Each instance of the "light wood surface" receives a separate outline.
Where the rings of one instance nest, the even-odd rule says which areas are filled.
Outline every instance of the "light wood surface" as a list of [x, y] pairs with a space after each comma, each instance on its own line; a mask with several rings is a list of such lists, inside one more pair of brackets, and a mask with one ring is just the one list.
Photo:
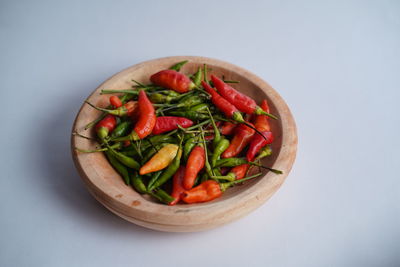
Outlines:
[[[194, 73], [198, 67], [206, 64], [212, 69], [211, 73], [220, 76], [224, 75], [226, 80], [237, 80], [241, 82], [232, 86], [254, 98], [259, 103], [266, 97], [270, 105], [271, 113], [280, 117], [278, 121], [271, 120], [271, 126], [274, 133], [275, 139], [272, 145], [273, 155], [263, 160], [263, 164], [283, 171], [281, 176], [265, 170], [263, 176], [227, 190], [222, 197], [211, 202], [191, 205], [183, 204], [172, 206], [157, 203], [146, 196], [143, 196], [124, 184], [118, 174], [110, 165], [102, 153], [80, 153], [74, 150], [74, 146], [84, 149], [94, 149], [97, 143], [75, 136], [71, 136], [71, 143], [72, 155], [77, 169], [89, 192], [102, 204], [108, 209], [119, 216], [135, 224], [156, 230], [172, 232], [189, 232], [210, 229], [231, 222], [244, 216], [264, 203], [283, 183], [290, 171], [296, 156], [297, 144], [297, 136], [295, 122], [287, 105], [277, 92], [267, 83], [252, 73], [232, 64], [211, 58], [187, 56], [163, 58], [147, 61], [128, 68], [116, 74], [99, 86], [88, 98], [90, 102], [103, 107], [108, 105], [108, 95], [99, 95], [100, 89], [127, 89], [132, 87], [131, 78], [143, 83], [149, 83], [150, 75], [160, 70], [168, 68], [175, 63], [186, 59], [190, 61], [182, 69], [182, 73]], [[84, 131], [85, 125], [100, 115], [100, 113], [84, 103], [77, 116], [72, 129], [89, 136], [94, 136], [92, 130]]]

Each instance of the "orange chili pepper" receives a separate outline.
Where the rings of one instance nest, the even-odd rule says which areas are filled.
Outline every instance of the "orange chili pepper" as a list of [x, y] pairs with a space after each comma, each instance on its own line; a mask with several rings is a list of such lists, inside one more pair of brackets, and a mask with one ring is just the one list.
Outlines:
[[192, 149], [192, 150], [188, 158], [183, 183], [184, 188], [187, 190], [191, 189], [193, 186], [197, 176], [200, 170], [204, 167], [205, 163], [205, 151], [203, 147], [201, 146], [197, 146]]
[[189, 204], [194, 203], [205, 202], [210, 201], [219, 197], [222, 195], [222, 191], [220, 185], [216, 181], [212, 180], [208, 180], [195, 187], [190, 190], [184, 192], [183, 195], [182, 199], [184, 202]]
[[156, 115], [155, 110], [152, 104], [148, 98], [145, 92], [146, 91], [141, 90], [139, 93], [138, 99], [139, 117], [137, 122], [131, 134], [134, 140], [137, 140], [142, 139], [146, 137], [151, 134], [156, 122]]
[[233, 138], [230, 143], [229, 147], [225, 150], [221, 156], [223, 158], [229, 158], [234, 157], [240, 153], [247, 145], [251, 140], [255, 132], [254, 130], [244, 124], [239, 124], [235, 129], [235, 134]]
[[119, 97], [115, 96], [110, 96], [109, 100], [111, 105], [115, 107], [116, 108], [118, 108], [122, 106], [123, 104]]
[[172, 205], [170, 206], [177, 204], [182, 197], [182, 193], [183, 194], [185, 190], [183, 186], [183, 181], [185, 173], [185, 168], [184, 166], [180, 166], [176, 173], [174, 174], [173, 179], [173, 187], [171, 196], [176, 199], [168, 204], [168, 205]]
[[244, 178], [247, 172], [250, 167], [250, 165], [248, 164], [243, 164], [232, 168], [230, 171], [230, 173], [233, 173], [235, 177], [236, 181], [237, 180]]

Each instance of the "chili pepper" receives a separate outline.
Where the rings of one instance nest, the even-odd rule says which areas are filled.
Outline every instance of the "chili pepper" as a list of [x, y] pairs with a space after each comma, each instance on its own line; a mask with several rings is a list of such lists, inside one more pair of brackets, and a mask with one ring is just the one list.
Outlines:
[[225, 99], [220, 95], [206, 83], [207, 82], [202, 81], [202, 85], [206, 92], [210, 94], [212, 103], [227, 116], [227, 117], [239, 122], [245, 122], [241, 114], [237, 108]]
[[197, 72], [196, 72], [194, 76], [193, 81], [196, 86], [199, 86], [201, 84], [202, 74], [202, 69], [199, 67]]
[[[257, 115], [254, 122], [254, 126], [261, 132], [263, 136], [262, 136], [258, 133], [254, 135], [250, 143], [250, 145], [246, 156], [248, 161], [253, 161], [256, 155], [264, 146], [273, 142], [273, 135], [271, 131], [270, 130], [269, 118], [267, 116], [263, 115]], [[261, 107], [264, 111], [269, 112], [269, 107], [266, 100], [262, 100]]]
[[224, 152], [221, 156], [223, 158], [228, 158], [233, 157], [239, 154], [247, 145], [251, 140], [255, 132], [254, 130], [247, 126], [243, 124], [239, 124], [235, 129], [235, 134], [232, 140], [231, 141], [230, 145]]
[[[264, 115], [257, 115], [254, 121], [254, 125], [258, 130], [263, 131], [271, 131], [270, 127], [269, 120], [268, 116]], [[269, 113], [269, 107], [267, 102], [268, 101], [264, 99], [261, 104], [260, 106], [265, 112]]]
[[139, 115], [138, 121], [137, 121], [133, 131], [132, 131], [131, 135], [134, 141], [135, 140], [142, 139], [151, 134], [156, 122], [156, 116], [154, 108], [152, 104], [149, 99], [148, 100], [146, 93], [142, 89], [139, 93], [138, 101]]
[[[247, 164], [257, 166], [271, 171], [277, 174], [282, 174], [283, 172], [279, 170], [264, 166], [260, 164], [253, 162], [249, 162], [246, 160], [242, 158], [224, 158], [226, 159], [222, 159], [218, 160], [215, 166], [218, 167], [233, 167], [238, 166], [243, 164]], [[217, 178], [219, 177], [213, 176], [211, 177], [215, 178]]]
[[154, 156], [158, 151], [167, 145], [169, 144], [165, 143], [160, 143], [162, 144], [155, 145], [151, 147], [147, 148], [149, 149], [144, 150], [143, 154], [145, 155], [142, 160], [143, 163], [147, 162], [150, 158]]
[[126, 147], [130, 146], [131, 144], [132, 143], [128, 140], [124, 140], [126, 141], [123, 141], [123, 146]]
[[217, 161], [223, 152], [229, 147], [230, 143], [228, 139], [223, 138], [216, 146], [213, 152], [211, 159], [211, 166], [214, 167]]
[[211, 75], [212, 80], [214, 85], [223, 98], [224, 98], [232, 104], [238, 109], [242, 112], [249, 114], [254, 114], [259, 115], [263, 114], [275, 119], [277, 119], [277, 117], [271, 114], [266, 112], [260, 107], [256, 103], [253, 99], [241, 93], [224, 82], [215, 76]]
[[137, 106], [137, 102], [135, 101], [129, 101], [122, 106], [116, 109], [110, 110], [111, 109], [106, 109], [94, 106], [94, 105], [87, 101], [84, 101], [92, 107], [96, 109], [107, 113], [110, 114], [121, 117], [124, 116], [128, 115], [128, 116], [132, 115], [135, 110]]
[[110, 137], [111, 138], [116, 138], [125, 135], [129, 132], [130, 126], [132, 125], [131, 121], [124, 121], [117, 125], [117, 126], [112, 133]]
[[137, 170], [140, 168], [140, 164], [135, 160], [134, 159], [123, 154], [114, 150], [113, 148], [108, 145], [107, 144], [108, 151], [110, 151], [114, 157], [120, 161], [120, 162], [126, 166], [134, 169]]
[[178, 108], [186, 108], [191, 107], [196, 105], [201, 104], [204, 102], [204, 99], [198, 95], [187, 95], [180, 100], [176, 106]]
[[184, 192], [183, 195], [182, 200], [186, 203], [190, 204], [194, 203], [205, 202], [213, 200], [221, 196], [222, 195], [222, 191], [219, 184], [216, 181], [212, 180], [208, 180], [195, 187], [190, 190]]
[[234, 167], [243, 164], [247, 164], [249, 163], [246, 159], [242, 158], [225, 158], [223, 159], [217, 160], [215, 167]]
[[237, 125], [237, 124], [230, 122], [224, 122], [222, 126], [223, 127], [220, 127], [221, 134], [226, 135], [230, 135], [234, 133], [234, 130]]
[[190, 137], [185, 143], [183, 148], [183, 152], [184, 160], [187, 162], [189, 156], [192, 150], [196, 145], [197, 137]]
[[214, 174], [212, 170], [211, 166], [209, 162], [207, 147], [204, 136], [204, 132], [202, 128], [200, 126], [201, 140], [205, 149], [205, 165], [206, 171], [209, 176], [213, 176]]
[[[235, 179], [238, 180], [244, 178], [251, 165], [249, 164], [242, 164], [237, 166], [236, 166], [231, 169], [230, 172], [231, 173], [233, 174]], [[228, 174], [229, 176], [229, 173]]]
[[122, 107], [123, 104], [119, 97], [115, 96], [110, 96], [109, 100], [111, 105], [115, 107], [113, 108], [117, 108]]
[[161, 170], [167, 167], [173, 160], [176, 156], [179, 149], [178, 145], [172, 144], [168, 144], [157, 152], [149, 161], [140, 168], [140, 175], [142, 175], [160, 170]]
[[248, 177], [238, 181], [234, 181], [225, 183], [219, 183], [213, 180], [208, 180], [195, 187], [190, 190], [184, 192], [183, 195], [182, 200], [186, 203], [190, 204], [195, 203], [207, 202], [215, 199], [221, 196], [224, 191], [228, 188], [238, 183], [240, 183], [246, 180], [252, 179], [262, 174], [260, 173], [255, 175]]
[[169, 91], [165, 94], [159, 93], [154, 93], [150, 95], [150, 100], [154, 103], [168, 103], [179, 100], [180, 99], [183, 97], [184, 97], [189, 93], [184, 94], [180, 94], [172, 90], [167, 90]]
[[143, 179], [137, 172], [133, 172], [130, 177], [131, 179], [131, 183], [136, 190], [137, 191], [142, 194], [143, 194], [147, 193], [147, 189], [143, 181]]
[[175, 199], [170, 195], [166, 192], [160, 188], [157, 189], [153, 191], [149, 192], [149, 194], [159, 200], [159, 201], [163, 203], [168, 204], [174, 201]]
[[208, 105], [206, 103], [203, 103], [190, 107], [189, 111], [195, 111], [200, 112], [202, 111], [206, 112], [208, 107]]
[[208, 115], [201, 113], [200, 113], [196, 111], [172, 111], [168, 113], [175, 116], [185, 117], [192, 120], [203, 120], [208, 118]]
[[193, 125], [193, 121], [184, 117], [164, 116], [160, 117], [157, 117], [155, 125], [153, 129], [152, 134], [156, 135], [173, 130], [178, 129], [178, 125], [179, 125], [184, 128], [187, 128]]
[[200, 170], [203, 169], [205, 162], [205, 149], [201, 146], [195, 146], [191, 152], [187, 161], [185, 173], [184, 178], [183, 185], [186, 190], [188, 190], [193, 187], [196, 178]]
[[182, 61], [177, 63], [168, 69], [172, 70], [179, 71], [180, 71], [180, 70], [184, 64], [185, 65], [188, 61], [189, 60], [184, 60], [186, 61]]
[[175, 157], [167, 169], [165, 169], [161, 175], [157, 180], [149, 189], [152, 190], [155, 188], [162, 186], [165, 182], [166, 182], [175, 174], [178, 169], [179, 168], [182, 154], [182, 150], [181, 146], [182, 144], [180, 143], [178, 151]]
[[181, 198], [182, 194], [185, 190], [183, 186], [183, 182], [185, 174], [185, 168], [184, 166], [180, 166], [176, 173], [174, 174], [173, 179], [173, 186], [171, 196], [175, 198], [176, 199], [168, 204], [171, 205], [171, 206], [177, 204]]
[[[86, 125], [84, 129], [86, 130], [94, 126], [95, 125], [104, 118], [107, 114], [108, 113], [103, 112], [103, 114], [101, 115], [96, 119]], [[134, 96], [125, 94], [121, 96], [120, 97], [120, 98], [123, 104], [124, 103], [132, 98]], [[110, 108], [111, 108], [111, 106], [107, 107]]]
[[158, 172], [154, 172], [147, 186], [147, 190], [148, 189], [153, 186], [153, 185], [158, 179], [162, 173], [162, 171], [156, 171]]
[[114, 168], [122, 177], [126, 185], [128, 185], [130, 184], [130, 180], [128, 170], [120, 161], [116, 159], [114, 155], [109, 151], [105, 151], [106, 156], [110, 163]]
[[98, 122], [95, 128], [97, 135], [101, 140], [104, 140], [109, 134], [109, 133], [113, 131], [116, 126], [116, 120], [115, 116], [108, 114], [110, 115], [105, 116], [102, 120]]
[[185, 75], [174, 70], [163, 70], [154, 74], [150, 77], [151, 82], [159, 86], [166, 88], [171, 89], [180, 93], [185, 93], [189, 91], [195, 87], [195, 84], [186, 76]]
[[246, 157], [248, 161], [253, 161], [256, 155], [261, 149], [262, 148], [268, 144], [271, 144], [273, 141], [273, 137], [272, 132], [268, 131], [264, 131], [266, 132], [262, 132], [264, 137], [257, 133], [252, 137]]

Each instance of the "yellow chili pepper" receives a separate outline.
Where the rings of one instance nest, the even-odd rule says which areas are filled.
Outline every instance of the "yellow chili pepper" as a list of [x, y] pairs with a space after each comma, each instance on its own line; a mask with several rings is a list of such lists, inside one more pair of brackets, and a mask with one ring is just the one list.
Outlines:
[[147, 162], [140, 168], [140, 175], [143, 175], [149, 173], [155, 172], [163, 169], [167, 167], [172, 161], [175, 157], [179, 148], [178, 145], [172, 144], [168, 144], [162, 148]]

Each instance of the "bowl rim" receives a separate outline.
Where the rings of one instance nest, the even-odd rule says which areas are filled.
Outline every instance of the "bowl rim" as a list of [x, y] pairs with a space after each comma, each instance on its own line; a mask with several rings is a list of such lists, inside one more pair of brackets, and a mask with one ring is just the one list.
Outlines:
[[[221, 67], [244, 76], [262, 90], [274, 104], [281, 122], [282, 142], [280, 150], [272, 167], [283, 170], [285, 174], [279, 175], [269, 172], [258, 179], [253, 186], [241, 191], [234, 195], [222, 200], [192, 205], [185, 205], [169, 206], [148, 201], [140, 197], [140, 205], [132, 205], [131, 199], [117, 198], [115, 188], [104, 188], [105, 184], [97, 183], [95, 177], [90, 177], [88, 166], [83, 167], [80, 154], [74, 149], [77, 137], [71, 134], [71, 150], [73, 159], [80, 176], [93, 196], [113, 212], [121, 216], [131, 217], [133, 221], [138, 219], [147, 223], [162, 224], [179, 226], [196, 225], [203, 225], [212, 220], [219, 220], [221, 224], [243, 216], [263, 204], [280, 186], [284, 182], [290, 171], [296, 158], [297, 148], [297, 131], [294, 119], [287, 105], [281, 96], [266, 82], [256, 75], [243, 68], [221, 60], [212, 58], [195, 56], [170, 56], [145, 61], [126, 68], [113, 75], [101, 84], [88, 96], [86, 100], [93, 98], [108, 82], [118, 79], [147, 65], [156, 65], [187, 60], [192, 63], [199, 63]], [[87, 106], [83, 103], [73, 123], [72, 132], [76, 129], [77, 124]], [[188, 214], [199, 219], [193, 220], [187, 220]], [[96, 173], [95, 168], [90, 165], [91, 173]]]

